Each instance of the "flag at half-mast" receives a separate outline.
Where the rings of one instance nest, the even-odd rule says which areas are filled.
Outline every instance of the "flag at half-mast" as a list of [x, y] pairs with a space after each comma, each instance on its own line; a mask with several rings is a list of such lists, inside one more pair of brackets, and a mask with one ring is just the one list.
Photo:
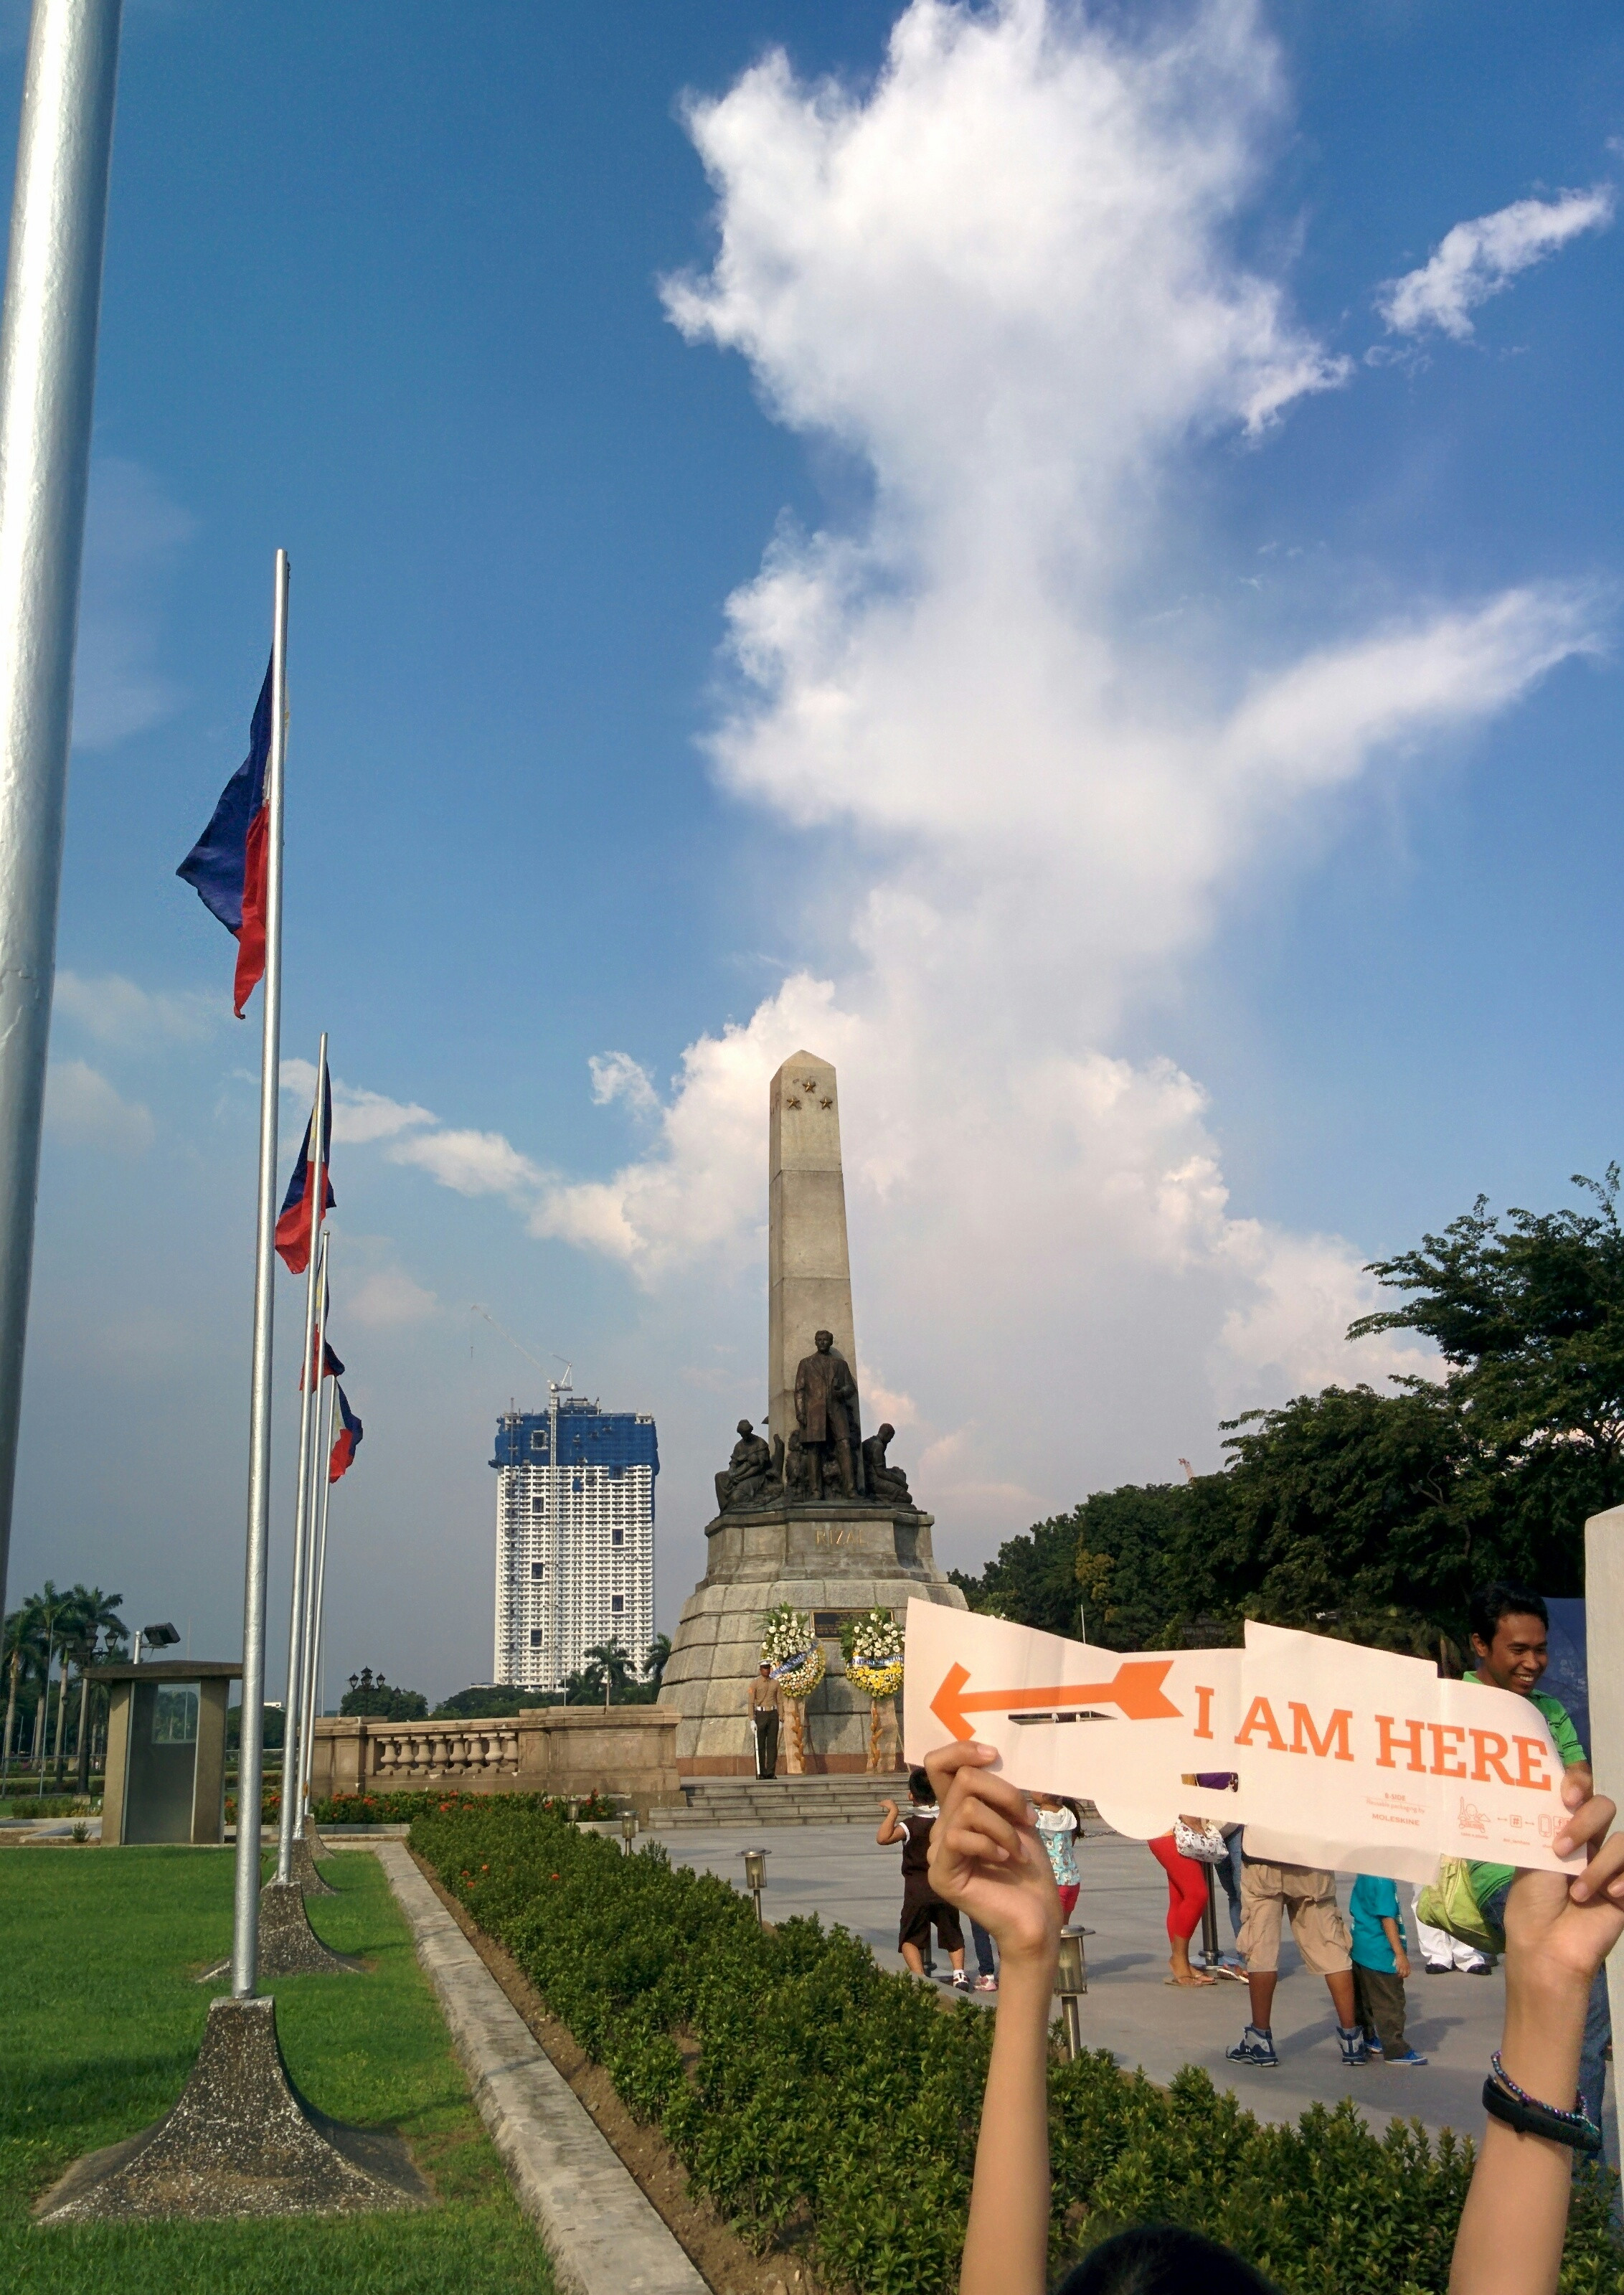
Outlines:
[[341, 1422], [340, 1430], [332, 1445], [329, 1467], [329, 1482], [333, 1482], [341, 1478], [353, 1462], [363, 1433], [363, 1425], [348, 1402], [341, 1384], [335, 1382], [335, 1393]]
[[[307, 1123], [300, 1152], [292, 1172], [275, 1227], [275, 1249], [291, 1273], [304, 1273], [308, 1266], [312, 1237], [309, 1193], [314, 1108]], [[324, 1076], [322, 1100], [323, 1114], [322, 1146], [322, 1196], [320, 1217], [337, 1205], [329, 1167], [331, 1134], [331, 1093]]]
[[[337, 1356], [331, 1344], [323, 1338], [322, 1350], [322, 1377], [332, 1377], [336, 1381], [341, 1379], [346, 1372], [346, 1366]], [[301, 1376], [300, 1387], [302, 1392], [306, 1384], [305, 1378]], [[314, 1357], [314, 1336], [313, 1338], [312, 1357], [313, 1363]]]
[[175, 873], [192, 886], [208, 909], [239, 941], [233, 987], [233, 1012], [240, 1018], [265, 968], [266, 927], [265, 912], [269, 844], [268, 767], [272, 726], [272, 672], [269, 666], [252, 719], [249, 755], [224, 789], [208, 827]]

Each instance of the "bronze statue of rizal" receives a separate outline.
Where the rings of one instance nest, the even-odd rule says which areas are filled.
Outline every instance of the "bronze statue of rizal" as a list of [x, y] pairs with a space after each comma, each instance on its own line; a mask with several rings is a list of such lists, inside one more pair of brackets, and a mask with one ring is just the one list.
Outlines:
[[834, 1348], [832, 1333], [821, 1329], [815, 1334], [815, 1352], [800, 1360], [796, 1376], [795, 1403], [796, 1422], [811, 1461], [812, 1499], [822, 1498], [826, 1454], [832, 1450], [842, 1492], [848, 1500], [856, 1499], [853, 1463], [859, 1429], [857, 1386], [849, 1365]]

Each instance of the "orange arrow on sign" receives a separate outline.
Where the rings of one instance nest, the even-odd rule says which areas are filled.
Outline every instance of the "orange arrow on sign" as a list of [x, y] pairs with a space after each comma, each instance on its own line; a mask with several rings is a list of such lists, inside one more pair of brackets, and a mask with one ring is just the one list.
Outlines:
[[968, 1670], [956, 1662], [945, 1676], [930, 1708], [956, 1740], [969, 1739], [975, 1733], [966, 1716], [976, 1711], [1011, 1712], [1020, 1710], [1088, 1703], [1114, 1703], [1129, 1720], [1179, 1717], [1180, 1711], [1163, 1692], [1161, 1685], [1171, 1670], [1171, 1659], [1124, 1662], [1110, 1682], [1055, 1687], [963, 1694]]

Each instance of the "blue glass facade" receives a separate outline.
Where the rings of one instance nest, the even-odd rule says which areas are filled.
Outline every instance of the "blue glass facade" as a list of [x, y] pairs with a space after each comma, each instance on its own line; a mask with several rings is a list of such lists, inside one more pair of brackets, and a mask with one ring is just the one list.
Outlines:
[[[565, 1396], [558, 1407], [560, 1466], [600, 1466], [617, 1474], [631, 1466], [646, 1466], [657, 1476], [659, 1470], [656, 1426], [651, 1417], [626, 1412], [602, 1411], [597, 1402]], [[488, 1463], [495, 1469], [551, 1464], [549, 1415], [544, 1413], [504, 1415], [497, 1423], [494, 1454]]]

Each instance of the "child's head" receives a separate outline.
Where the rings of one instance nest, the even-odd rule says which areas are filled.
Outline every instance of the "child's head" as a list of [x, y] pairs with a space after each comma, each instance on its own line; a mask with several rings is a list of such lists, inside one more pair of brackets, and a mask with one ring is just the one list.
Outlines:
[[934, 1798], [927, 1774], [923, 1768], [918, 1768], [910, 1771], [908, 1778], [908, 1788], [910, 1798], [916, 1804], [929, 1804]]
[[1199, 2234], [1179, 2226], [1152, 2225], [1127, 2230], [1102, 2242], [1063, 2282], [1057, 2295], [1188, 2295], [1197, 2288], [1203, 2295], [1274, 2295], [1273, 2288], [1245, 2262]]
[[1035, 1792], [1030, 1794], [1030, 1799], [1035, 1806], [1047, 1810], [1056, 1810], [1063, 1807], [1059, 1797], [1050, 1793]]

